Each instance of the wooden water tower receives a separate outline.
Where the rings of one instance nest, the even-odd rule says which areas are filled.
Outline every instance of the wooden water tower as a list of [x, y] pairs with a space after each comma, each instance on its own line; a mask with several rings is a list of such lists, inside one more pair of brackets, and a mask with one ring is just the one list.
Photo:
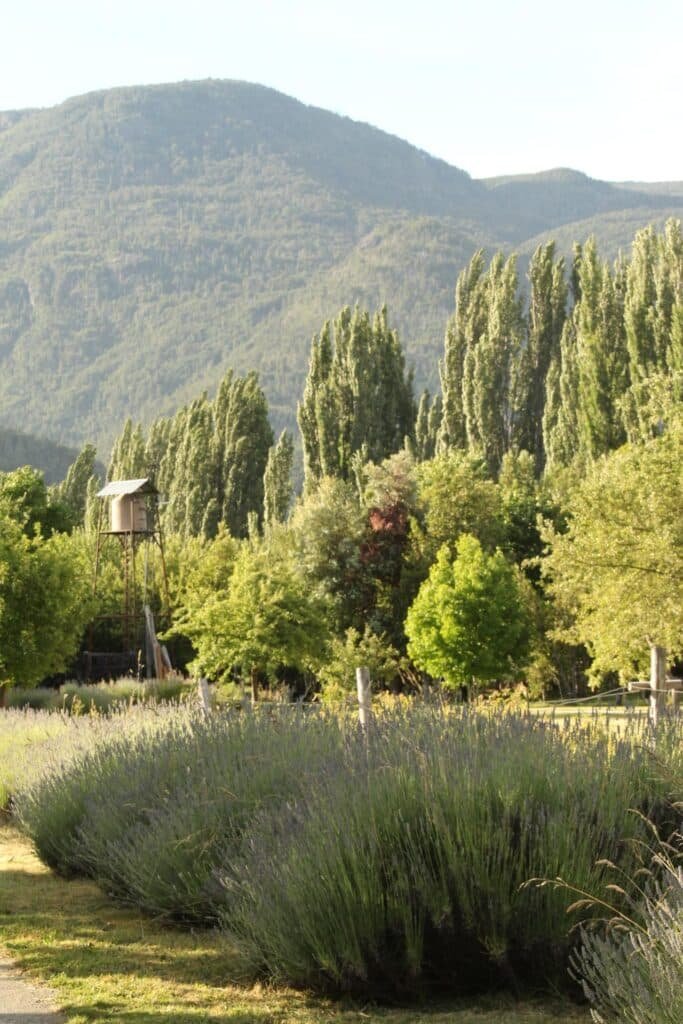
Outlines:
[[[112, 481], [96, 494], [101, 500], [98, 521], [94, 576], [94, 593], [97, 593], [100, 568], [100, 559], [104, 538], [110, 536], [117, 538], [122, 547], [123, 607], [121, 613], [104, 617], [120, 619], [124, 654], [118, 655], [92, 651], [92, 641], [87, 655], [86, 676], [92, 677], [94, 660], [110, 658], [114, 671], [129, 671], [137, 668], [138, 652], [145, 649], [145, 598], [138, 604], [136, 597], [136, 554], [143, 545], [154, 542], [160, 552], [166, 602], [168, 606], [168, 591], [162, 532], [160, 528], [158, 510], [158, 491], [149, 478]], [[147, 550], [145, 551], [145, 589], [146, 583]], [[117, 656], [120, 660], [120, 668], [114, 664]], [[109, 515], [105, 520], [108, 503]]]

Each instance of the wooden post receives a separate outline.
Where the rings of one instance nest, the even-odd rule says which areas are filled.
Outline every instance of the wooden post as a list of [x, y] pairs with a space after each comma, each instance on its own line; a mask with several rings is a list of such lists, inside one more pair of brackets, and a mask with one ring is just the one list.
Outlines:
[[359, 706], [359, 722], [363, 731], [367, 732], [372, 720], [371, 695], [371, 685], [369, 667], [362, 666], [356, 668], [357, 693]]
[[651, 670], [649, 680], [633, 680], [628, 683], [628, 692], [649, 692], [649, 717], [652, 727], [656, 730], [661, 712], [664, 706], [667, 693], [671, 693], [674, 712], [678, 709], [678, 699], [683, 693], [683, 679], [666, 676], [667, 652], [665, 648], [653, 645], [650, 649], [651, 655]]
[[200, 701], [200, 704], [202, 711], [205, 715], [209, 715], [211, 710], [209, 691], [207, 679], [202, 677], [198, 681], [198, 689]]
[[657, 729], [661, 710], [664, 702], [666, 683], [666, 668], [667, 654], [666, 649], [653, 645], [650, 652], [651, 656], [650, 685], [650, 699], [649, 716], [653, 729]]

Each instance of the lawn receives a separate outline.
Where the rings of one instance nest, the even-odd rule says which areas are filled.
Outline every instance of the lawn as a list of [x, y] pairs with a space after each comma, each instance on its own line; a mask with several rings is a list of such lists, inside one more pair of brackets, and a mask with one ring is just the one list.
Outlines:
[[508, 999], [393, 1009], [349, 1003], [338, 1004], [291, 990], [258, 986], [242, 988], [225, 983], [230, 953], [219, 936], [207, 931], [184, 932], [162, 927], [136, 912], [115, 906], [91, 881], [66, 881], [54, 875], [37, 860], [25, 838], [8, 824], [0, 825], [0, 945], [31, 975], [52, 985], [70, 1024], [121, 1022], [128, 1024], [191, 1024], [208, 1020], [220, 1024], [351, 1024], [422, 1024], [587, 1024], [590, 1018], [587, 1009], [545, 1002], [516, 1004]]

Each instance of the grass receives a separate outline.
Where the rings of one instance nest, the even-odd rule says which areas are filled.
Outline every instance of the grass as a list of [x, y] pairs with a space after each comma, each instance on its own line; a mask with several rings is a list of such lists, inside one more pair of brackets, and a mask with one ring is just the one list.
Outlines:
[[114, 906], [91, 881], [65, 881], [52, 874], [37, 860], [25, 838], [9, 825], [0, 826], [0, 944], [31, 975], [52, 985], [69, 1024], [120, 1022], [132, 1024], [292, 1024], [478, 1024], [589, 1024], [588, 1010], [551, 1001], [516, 1003], [510, 999], [481, 999], [474, 1003], [453, 1003], [406, 1009], [377, 1009], [367, 1005], [335, 1003], [292, 990], [257, 986], [246, 989], [226, 984], [230, 951], [213, 931], [184, 932], [165, 928], [136, 912]]
[[6, 695], [6, 706], [10, 708], [55, 711], [63, 710], [75, 714], [87, 713], [92, 711], [107, 712], [118, 706], [143, 703], [176, 702], [193, 694], [196, 687], [179, 677], [165, 680], [150, 680], [138, 681], [128, 676], [115, 680], [93, 684], [66, 683], [56, 689], [38, 687], [29, 689], [11, 688]]

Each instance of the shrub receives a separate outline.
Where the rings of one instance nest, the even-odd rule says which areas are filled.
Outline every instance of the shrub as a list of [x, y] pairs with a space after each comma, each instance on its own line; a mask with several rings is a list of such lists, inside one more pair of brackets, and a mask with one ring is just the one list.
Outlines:
[[617, 1021], [626, 1024], [679, 1024], [683, 1019], [683, 837], [678, 833], [670, 843], [659, 842], [653, 852], [647, 880], [639, 884], [628, 913], [621, 910], [609, 924], [605, 934], [584, 930], [582, 946], [573, 956], [573, 968], [586, 996], [594, 1008], [593, 1017], [595, 1022]]
[[305, 713], [290, 707], [289, 712], [272, 719], [268, 714], [215, 714], [207, 718], [198, 711], [178, 709], [146, 714], [137, 728], [103, 738], [94, 748], [82, 752], [56, 773], [49, 773], [25, 791], [18, 803], [18, 815], [44, 861], [63, 874], [85, 873], [97, 879], [112, 895], [157, 914], [207, 924], [214, 920], [222, 892], [211, 882], [215, 867], [228, 853], [258, 807], [287, 800], [306, 783], [321, 758], [331, 757], [340, 746], [340, 733], [334, 722], [315, 715], [312, 722], [304, 722]]
[[[615, 882], [608, 887], [610, 899], [587, 900], [614, 914], [602, 929], [583, 929], [581, 945], [572, 958], [572, 970], [593, 1007], [592, 1018], [600, 1024], [617, 1020], [626, 1024], [678, 1024], [683, 1018], [683, 832], [681, 828], [683, 809], [683, 773], [680, 762], [680, 744], [674, 743], [675, 729], [670, 726], [663, 760], [657, 765], [671, 784], [670, 814], [677, 827], [668, 841], [663, 841], [656, 826], [650, 822], [652, 842], [638, 848], [639, 869], [629, 876], [617, 871]], [[623, 897], [621, 906], [614, 906], [614, 892]]]
[[[571, 878], [586, 891], [596, 891], [606, 875], [599, 858], [615, 859], [625, 871], [632, 867], [631, 847], [619, 839], [643, 836], [643, 819], [625, 812], [634, 805], [646, 814], [658, 812], [664, 790], [652, 776], [641, 733], [608, 732], [595, 723], [558, 724], [515, 714], [443, 711], [422, 706], [383, 712], [366, 738], [351, 718], [288, 706], [202, 715], [196, 708], [155, 706], [129, 709], [118, 718], [71, 719], [92, 729], [90, 742], [78, 740], [21, 788], [16, 810], [44, 860], [63, 873], [88, 873], [116, 898], [188, 923], [220, 924], [241, 953], [243, 971], [292, 984], [381, 998], [412, 995], [430, 989], [457, 991], [501, 985], [562, 984], [571, 947], [562, 892], [522, 886], [532, 876]], [[665, 736], [667, 743], [680, 745], [680, 725]]]
[[568, 871], [587, 886], [598, 884], [605, 870], [595, 864], [601, 856], [618, 856], [621, 833], [639, 834], [639, 821], [624, 814], [630, 804], [650, 805], [650, 796], [642, 760], [630, 742], [615, 741], [595, 730], [566, 730], [514, 716], [411, 714], [381, 718], [367, 753], [362, 738], [349, 745], [344, 773], [326, 771], [294, 803], [261, 815], [244, 837], [241, 855], [225, 865], [220, 877], [227, 896], [222, 923], [241, 951], [245, 968], [286, 983], [380, 997], [406, 995], [431, 987], [460, 991], [502, 984], [563, 982], [569, 945], [564, 899], [557, 893], [533, 891], [521, 885], [540, 870], [552, 875]]

